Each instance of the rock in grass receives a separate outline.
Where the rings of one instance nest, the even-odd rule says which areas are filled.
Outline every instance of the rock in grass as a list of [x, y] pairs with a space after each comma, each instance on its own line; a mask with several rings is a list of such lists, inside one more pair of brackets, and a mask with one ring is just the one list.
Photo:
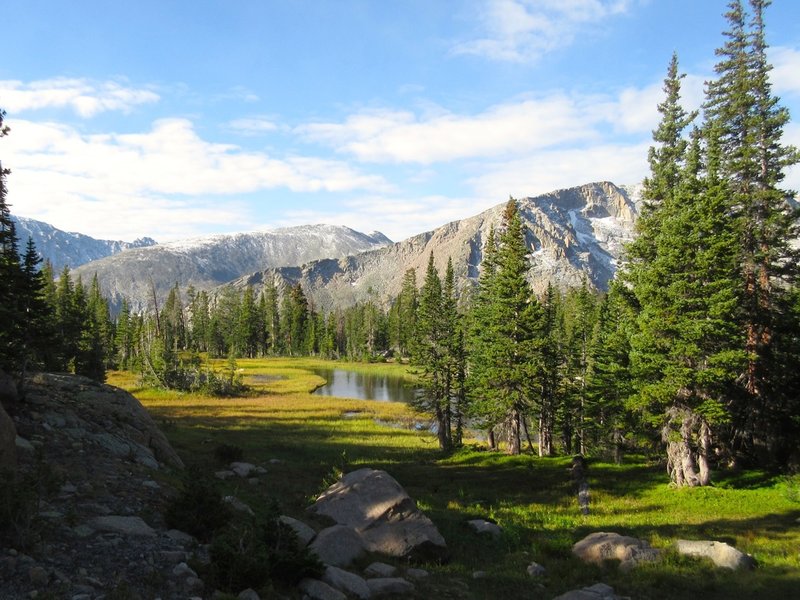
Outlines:
[[750, 556], [723, 542], [707, 541], [678, 540], [676, 543], [677, 550], [680, 554], [698, 557], [705, 557], [710, 558], [717, 567], [726, 568], [733, 570], [746, 569], [751, 569], [755, 567], [755, 560]]
[[395, 479], [384, 471], [365, 468], [344, 475], [341, 480], [322, 493], [310, 510], [330, 517], [340, 524], [350, 526], [359, 533], [369, 551], [414, 561], [440, 561], [447, 558], [448, 553], [445, 541], [431, 520], [419, 510], [415, 503]]
[[649, 543], [643, 540], [610, 532], [594, 532], [575, 544], [572, 549], [573, 554], [587, 563], [602, 564], [608, 560], [620, 560], [620, 569], [627, 570], [645, 562], [651, 562], [657, 560], [660, 556], [660, 551], [650, 547]]
[[553, 599], [554, 600], [621, 600], [621, 598], [615, 594], [613, 588], [603, 583], [599, 583], [592, 586], [567, 592]]

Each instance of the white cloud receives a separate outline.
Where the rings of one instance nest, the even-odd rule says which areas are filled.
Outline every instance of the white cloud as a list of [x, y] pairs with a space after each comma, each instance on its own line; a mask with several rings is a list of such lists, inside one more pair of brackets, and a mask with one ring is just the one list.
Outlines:
[[494, 106], [477, 115], [459, 115], [451, 113], [442, 113], [427, 117], [418, 117], [411, 112], [390, 110], [362, 112], [349, 117], [342, 123], [318, 123], [298, 127], [297, 132], [312, 140], [334, 146], [338, 151], [352, 155], [363, 161], [427, 164], [479, 156], [494, 156], [591, 138], [594, 134], [586, 125], [586, 115], [579, 101], [559, 94], [551, 96]]
[[648, 140], [639, 143], [623, 144], [599, 144], [581, 148], [574, 148], [555, 151], [529, 153], [515, 160], [486, 165], [482, 173], [469, 181], [479, 197], [496, 198], [498, 203], [510, 195], [516, 197], [533, 196], [594, 181], [611, 181], [617, 184], [638, 184], [647, 173], [647, 151], [650, 144]]
[[[273, 158], [263, 153], [245, 151], [235, 145], [214, 143], [201, 139], [190, 121], [182, 119], [166, 119], [155, 122], [151, 130], [135, 134], [85, 135], [68, 126], [51, 123], [37, 123], [16, 119], [12, 136], [4, 138], [4, 165], [12, 168], [11, 201], [15, 214], [45, 220], [61, 228], [68, 228], [100, 237], [116, 236], [129, 239], [121, 234], [128, 231], [136, 237], [146, 234], [163, 239], [186, 236], [202, 225], [230, 226], [232, 222], [247, 224], [243, 208], [231, 209], [229, 197], [280, 188], [295, 192], [346, 192], [358, 190], [390, 191], [391, 187], [381, 176], [362, 173], [340, 161], [309, 157]], [[214, 202], [207, 200], [210, 195], [220, 197]]]
[[520, 62], [532, 62], [555, 49], [570, 45], [577, 34], [585, 27], [613, 16], [627, 12], [633, 0], [487, 0], [479, 10], [479, 19], [486, 36], [456, 44], [452, 49], [453, 54], [476, 55], [499, 61]]
[[795, 48], [781, 47], [776, 47], [768, 49], [769, 57], [773, 65], [773, 70], [770, 75], [770, 78], [773, 83], [775, 90], [778, 94], [787, 94], [800, 95], [800, 50]]
[[85, 79], [55, 78], [25, 83], [13, 80], [0, 81], [0, 103], [7, 112], [16, 114], [46, 108], [69, 108], [82, 117], [89, 118], [103, 112], [112, 111], [130, 112], [137, 105], [155, 103], [160, 99], [158, 94], [148, 89], [139, 89], [128, 87], [113, 81], [97, 82]]
[[239, 134], [249, 136], [256, 136], [278, 130], [278, 126], [274, 121], [265, 117], [250, 117], [232, 120], [228, 124], [228, 128]]

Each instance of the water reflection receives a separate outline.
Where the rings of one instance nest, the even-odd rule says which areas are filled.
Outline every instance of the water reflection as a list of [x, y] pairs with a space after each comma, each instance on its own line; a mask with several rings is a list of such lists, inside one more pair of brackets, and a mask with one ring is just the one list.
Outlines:
[[402, 378], [383, 375], [367, 374], [341, 369], [314, 370], [314, 373], [324, 378], [327, 383], [313, 392], [319, 395], [370, 400], [409, 402], [413, 400], [415, 392], [414, 387], [408, 385]]

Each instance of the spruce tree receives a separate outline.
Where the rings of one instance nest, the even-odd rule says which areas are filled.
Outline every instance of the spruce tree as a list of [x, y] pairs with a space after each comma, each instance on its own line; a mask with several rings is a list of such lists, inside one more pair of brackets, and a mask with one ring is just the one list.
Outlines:
[[526, 277], [529, 268], [524, 229], [515, 199], [510, 199], [503, 213], [503, 229], [496, 252], [490, 250], [487, 257], [491, 262], [485, 267], [476, 301], [471, 333], [470, 368], [473, 390], [474, 409], [482, 422], [489, 428], [502, 424], [507, 435], [509, 454], [521, 453], [521, 440], [541, 371], [541, 308], [533, 294]]
[[728, 211], [736, 215], [739, 233], [740, 307], [739, 322], [745, 338], [744, 348], [749, 359], [742, 375], [743, 393], [733, 408], [734, 430], [739, 452], [753, 456], [762, 461], [781, 461], [796, 440], [781, 433], [787, 408], [794, 403], [796, 394], [782, 384], [782, 372], [791, 365], [782, 364], [783, 354], [775, 348], [781, 342], [775, 332], [792, 335], [785, 327], [793, 322], [788, 295], [797, 282], [798, 250], [791, 245], [800, 233], [798, 212], [789, 208], [787, 200], [792, 194], [780, 187], [787, 167], [799, 162], [797, 150], [781, 141], [783, 130], [789, 120], [788, 112], [772, 93], [766, 51], [764, 12], [770, 3], [765, 0], [750, 0], [750, 21], [741, 0], [730, 2], [726, 17], [729, 27], [724, 45], [717, 50], [716, 79], [708, 84], [705, 108], [710, 128], [718, 132], [720, 151], [720, 175], [729, 183]]

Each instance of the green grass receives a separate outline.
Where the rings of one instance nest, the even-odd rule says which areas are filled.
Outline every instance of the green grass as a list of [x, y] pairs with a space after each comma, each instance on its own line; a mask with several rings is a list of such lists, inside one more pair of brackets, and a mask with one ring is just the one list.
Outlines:
[[[569, 478], [568, 458], [513, 457], [486, 451], [474, 445], [446, 457], [438, 451], [435, 437], [407, 426], [418, 417], [406, 405], [314, 396], [309, 393], [323, 382], [309, 370], [332, 364], [308, 359], [239, 360], [245, 381], [254, 386], [246, 398], [220, 399], [137, 388], [135, 378], [126, 373], [111, 373], [109, 383], [130, 389], [165, 427], [167, 436], [188, 464], [215, 471], [214, 447], [222, 443], [242, 446], [245, 460], [264, 464], [274, 457], [283, 462], [267, 465], [269, 473], [259, 487], [228, 481], [226, 493], [234, 493], [257, 508], [267, 496], [276, 497], [284, 513], [306, 519], [305, 507], [341, 467], [346, 471], [366, 466], [385, 469], [397, 479], [439, 527], [453, 555], [449, 564], [429, 567], [433, 575], [419, 586], [419, 597], [462, 597], [453, 591], [468, 586], [472, 598], [552, 598], [567, 590], [602, 582], [612, 585], [617, 593], [639, 599], [701, 598], [800, 598], [800, 480], [757, 472], [715, 473], [713, 488], [671, 490], [663, 468], [637, 456], [621, 466], [590, 461], [591, 515], [580, 515]], [[640, 537], [667, 551], [665, 561], [625, 573], [612, 564], [603, 567], [582, 565], [571, 556], [571, 544], [592, 531], [611, 531]], [[714, 568], [710, 563], [678, 556], [670, 548], [679, 538], [725, 540], [758, 559], [757, 570], [736, 573]], [[505, 532], [498, 542], [479, 538], [466, 527], [467, 519], [491, 518], [502, 526]], [[533, 560], [547, 567], [547, 576], [531, 581], [524, 568]], [[358, 369], [404, 372], [406, 367], [394, 364], [359, 365]], [[484, 579], [471, 578], [476, 569], [488, 573]], [[376, 421], [394, 423], [391, 428]]]

